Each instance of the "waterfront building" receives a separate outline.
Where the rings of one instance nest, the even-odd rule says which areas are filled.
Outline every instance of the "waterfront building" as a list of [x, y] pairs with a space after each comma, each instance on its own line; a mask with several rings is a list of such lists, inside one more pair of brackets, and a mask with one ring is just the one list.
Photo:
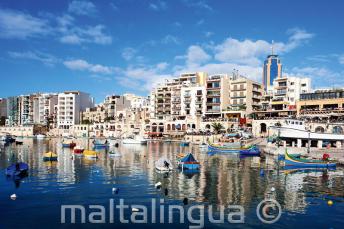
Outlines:
[[207, 78], [206, 85], [206, 106], [205, 117], [208, 118], [220, 118], [222, 115], [222, 111], [226, 110], [230, 102], [229, 89], [229, 83], [230, 77], [226, 74], [215, 74], [217, 75], [212, 75]]
[[323, 90], [317, 90], [311, 93], [302, 93], [299, 99], [296, 104], [297, 113], [298, 117], [303, 117], [303, 118], [307, 117], [312, 118], [330, 118], [333, 120], [339, 120], [343, 121], [344, 113], [344, 89], [327, 89]]
[[282, 65], [281, 61], [278, 56], [273, 53], [273, 49], [272, 47], [272, 52], [270, 56], [269, 54], [264, 62], [263, 69], [263, 86], [265, 91], [268, 91], [273, 84], [274, 80], [282, 77]]
[[7, 117], [7, 100], [4, 98], [0, 98], [0, 125], [5, 125], [5, 121]]
[[259, 110], [254, 112], [256, 119], [257, 117], [264, 118], [287, 117], [296, 116], [296, 103], [300, 98], [300, 93], [306, 93], [311, 92], [311, 78], [303, 78], [288, 76], [290, 77], [283, 77], [275, 79], [271, 88], [263, 94]]
[[67, 92], [59, 93], [58, 96], [58, 106], [57, 123], [57, 127], [60, 129], [69, 129], [70, 126], [77, 124], [79, 124], [81, 120], [80, 119], [81, 113], [86, 110], [86, 108], [94, 107], [93, 106], [93, 99], [91, 98], [89, 94], [83, 92], [77, 91], [65, 91]]
[[15, 126], [19, 125], [20, 114], [19, 107], [19, 96], [13, 96], [7, 98], [7, 113], [6, 126]]
[[58, 95], [54, 93], [42, 93], [34, 98], [33, 103], [33, 122], [36, 124], [44, 125], [48, 125], [52, 128], [56, 127], [56, 123], [54, 122], [56, 114], [56, 106], [58, 103]]
[[239, 122], [239, 118], [245, 118], [254, 111], [256, 111], [260, 106], [260, 102], [263, 92], [262, 85], [254, 81], [242, 76], [233, 78], [229, 81], [229, 98], [230, 98], [228, 106], [222, 112], [227, 119], [235, 119]]

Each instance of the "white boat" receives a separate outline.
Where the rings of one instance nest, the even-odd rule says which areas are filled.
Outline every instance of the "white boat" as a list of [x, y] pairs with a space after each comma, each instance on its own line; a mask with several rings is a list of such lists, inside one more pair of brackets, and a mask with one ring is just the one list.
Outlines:
[[169, 172], [173, 170], [173, 166], [170, 160], [166, 158], [163, 157], [159, 159], [159, 160], [155, 162], [155, 167], [158, 172]]
[[40, 140], [43, 139], [47, 138], [46, 137], [46, 136], [42, 134], [38, 134], [37, 136], [36, 134], [36, 138]]
[[114, 151], [110, 151], [109, 153], [109, 157], [121, 157], [122, 155], [118, 152]]
[[207, 144], [203, 142], [204, 143], [199, 144], [199, 148], [201, 149], [208, 148], [208, 144]]
[[132, 138], [126, 138], [122, 140], [122, 144], [147, 144], [147, 139], [141, 138], [143, 137], [136, 137]]
[[344, 141], [344, 134], [326, 133], [322, 133], [312, 132], [307, 129], [306, 128], [303, 121], [298, 120], [294, 120], [288, 119], [281, 123], [281, 126], [272, 126], [269, 128], [276, 130], [281, 138], [305, 139], [316, 140], [325, 140], [340, 141]]

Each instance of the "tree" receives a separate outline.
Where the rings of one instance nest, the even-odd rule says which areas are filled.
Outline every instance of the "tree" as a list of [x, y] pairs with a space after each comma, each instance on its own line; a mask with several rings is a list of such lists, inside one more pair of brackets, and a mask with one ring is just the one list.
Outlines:
[[212, 128], [213, 128], [215, 133], [217, 134], [224, 128], [222, 124], [220, 123], [212, 123]]

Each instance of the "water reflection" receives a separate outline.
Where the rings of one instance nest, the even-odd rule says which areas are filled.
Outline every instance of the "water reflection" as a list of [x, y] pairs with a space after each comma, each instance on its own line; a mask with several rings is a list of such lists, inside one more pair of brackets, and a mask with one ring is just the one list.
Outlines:
[[[276, 166], [275, 158], [268, 157], [264, 160], [257, 157], [251, 158], [241, 158], [234, 154], [209, 154], [196, 147], [181, 147], [177, 144], [152, 142], [146, 146], [138, 145], [121, 145], [117, 148], [99, 150], [99, 159], [93, 160], [74, 155], [72, 150], [61, 146], [61, 139], [42, 140], [24, 139], [24, 145], [10, 145], [1, 153], [0, 168], [5, 169], [15, 157], [29, 164], [29, 176], [25, 182], [33, 183], [34, 190], [42, 193], [55, 192], [54, 188], [60, 190], [75, 189], [79, 183], [85, 182], [90, 185], [86, 187], [94, 190], [94, 198], [108, 198], [103, 193], [99, 185], [114, 185], [126, 187], [130, 186], [133, 191], [128, 193], [129, 197], [141, 191], [143, 181], [148, 184], [146, 196], [154, 196], [157, 192], [153, 185], [160, 180], [162, 184], [161, 195], [173, 200], [182, 200], [187, 197], [189, 201], [226, 206], [230, 204], [239, 204], [250, 210], [253, 204], [260, 200], [274, 188], [276, 197], [285, 210], [292, 212], [304, 212], [307, 206], [307, 198], [311, 192], [319, 196], [325, 195], [344, 199], [343, 194], [344, 175], [343, 170], [331, 171], [284, 171]], [[186, 153], [191, 151], [197, 160], [202, 164], [199, 173], [186, 174], [177, 170], [166, 176], [155, 172], [154, 162], [163, 156], [175, 161], [177, 153]], [[58, 162], [43, 162], [42, 158], [44, 153], [50, 151], [58, 154]], [[92, 146], [91, 140], [85, 139], [78, 139], [74, 141], [87, 149]], [[115, 150], [121, 153], [122, 157], [109, 157], [108, 150]], [[21, 184], [16, 184], [18, 188]]]

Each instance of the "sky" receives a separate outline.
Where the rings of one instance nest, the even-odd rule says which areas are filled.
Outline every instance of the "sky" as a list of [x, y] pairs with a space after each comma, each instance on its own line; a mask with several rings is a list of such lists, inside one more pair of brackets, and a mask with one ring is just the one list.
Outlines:
[[150, 90], [157, 84], [185, 72], [205, 71], [210, 74], [223, 73], [231, 74], [235, 68], [243, 75], [258, 82], [262, 82], [262, 65], [264, 60], [271, 52], [271, 44], [274, 40], [274, 52], [280, 56], [283, 66], [283, 75], [288, 76], [311, 77], [313, 88], [336, 87], [344, 87], [344, 25], [344, 1], [278, 0], [268, 1], [224, 0], [135, 0], [114, 0], [110, 1], [72, 0], [47, 1], [43, 0], [1, 0], [0, 5], [0, 97], [5, 97], [36, 92], [59, 92], [67, 90], [81, 90], [89, 93], [100, 103], [107, 94], [134, 93], [140, 95], [148, 95]]

